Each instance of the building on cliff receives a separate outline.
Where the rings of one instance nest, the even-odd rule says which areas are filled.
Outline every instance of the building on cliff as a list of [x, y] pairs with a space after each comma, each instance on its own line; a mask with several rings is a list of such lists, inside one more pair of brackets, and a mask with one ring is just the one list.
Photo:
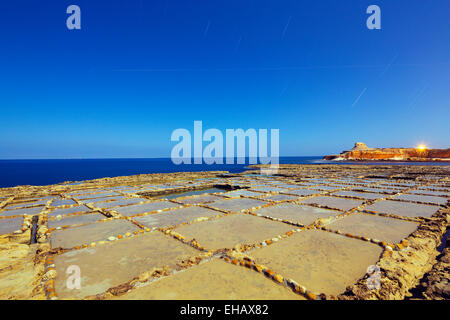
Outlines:
[[356, 142], [354, 146], [351, 150], [341, 152], [339, 155], [328, 155], [323, 158], [325, 160], [333, 160], [340, 161], [338, 160], [359, 161], [381, 160], [390, 161], [450, 161], [450, 148], [446, 149], [429, 149], [424, 146], [422, 146], [415, 148], [370, 148], [364, 143], [360, 142]]

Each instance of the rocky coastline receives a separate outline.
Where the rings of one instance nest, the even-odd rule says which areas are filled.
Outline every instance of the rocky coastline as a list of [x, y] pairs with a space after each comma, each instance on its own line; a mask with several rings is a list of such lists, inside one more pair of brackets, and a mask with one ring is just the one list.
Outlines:
[[450, 148], [446, 149], [427, 149], [426, 147], [414, 148], [370, 148], [364, 143], [360, 142], [356, 142], [352, 150], [344, 151], [337, 155], [327, 155], [323, 157], [324, 160], [343, 161], [397, 161], [406, 162], [404, 161], [413, 162], [445, 162], [450, 161]]

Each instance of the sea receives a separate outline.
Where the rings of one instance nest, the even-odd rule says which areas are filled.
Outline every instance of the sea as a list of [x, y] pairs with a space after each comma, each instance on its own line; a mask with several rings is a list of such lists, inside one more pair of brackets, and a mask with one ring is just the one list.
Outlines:
[[[238, 173], [247, 170], [249, 163], [247, 158], [244, 164], [215, 164], [211, 165], [203, 164], [185, 164], [175, 165], [170, 158], [146, 158], [116, 159], [72, 159], [6, 160], [0, 160], [0, 188], [22, 185], [48, 185], [70, 181], [76, 183], [86, 180], [101, 178], [141, 174], [160, 173], [183, 172], [210, 171], [227, 171], [231, 173]], [[319, 156], [314, 157], [279, 157], [280, 164], [342, 164], [375, 165], [379, 164], [388, 165], [450, 165], [450, 163], [434, 162], [365, 162], [325, 161]]]

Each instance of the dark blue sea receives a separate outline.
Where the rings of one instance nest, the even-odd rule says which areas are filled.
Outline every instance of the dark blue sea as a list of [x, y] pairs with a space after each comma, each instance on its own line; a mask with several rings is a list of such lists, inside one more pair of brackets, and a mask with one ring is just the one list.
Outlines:
[[[146, 159], [69, 159], [47, 160], [0, 160], [0, 187], [11, 187], [19, 185], [47, 185], [69, 181], [73, 182], [107, 177], [111, 177], [140, 174], [180, 172], [207, 171], [221, 170], [236, 173], [245, 171], [248, 164], [248, 160], [246, 164], [222, 165], [208, 165], [204, 164], [178, 165], [173, 164], [170, 158], [148, 158]], [[421, 162], [417, 163], [409, 162], [408, 163], [398, 162], [391, 163], [385, 162], [342, 162], [324, 161], [319, 157], [280, 157], [280, 164], [365, 164], [428, 165], [449, 165], [450, 163], [425, 163]]]

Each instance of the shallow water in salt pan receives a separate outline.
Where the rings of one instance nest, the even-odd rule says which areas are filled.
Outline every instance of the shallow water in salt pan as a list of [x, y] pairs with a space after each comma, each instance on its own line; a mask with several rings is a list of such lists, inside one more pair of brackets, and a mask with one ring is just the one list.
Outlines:
[[302, 187], [302, 185], [292, 184], [284, 183], [280, 183], [276, 182], [278, 183], [274, 183], [274, 186], [281, 188], [288, 189], [297, 189]]
[[62, 199], [60, 200], [56, 200], [52, 201], [51, 205], [52, 207], [56, 207], [64, 205], [72, 205], [76, 204], [76, 202], [70, 199]]
[[[93, 248], [88, 248], [65, 253], [55, 258], [56, 271], [58, 275], [55, 285], [58, 296], [62, 298], [71, 297], [82, 298], [88, 295], [92, 295], [101, 293], [110, 288], [129, 281], [143, 272], [149, 271], [156, 267], [162, 267], [168, 265], [173, 265], [182, 260], [200, 254], [197, 250], [185, 245], [174, 239], [159, 232], [152, 232], [152, 233], [121, 240], [111, 244], [100, 245]], [[81, 271], [81, 290], [71, 290], [66, 287], [66, 268], [71, 265], [77, 265]]]
[[1, 211], [0, 214], [1, 216], [5, 216], [24, 215], [32, 215], [40, 213], [44, 208], [45, 207], [35, 207], [31, 208], [17, 209]]
[[75, 206], [70, 208], [62, 209], [55, 209], [49, 213], [48, 214], [49, 217], [51, 217], [59, 215], [65, 215], [70, 213], [81, 212], [88, 212], [92, 210], [83, 205], [79, 205], [81, 206]]
[[119, 196], [121, 195], [115, 192], [98, 192], [100, 193], [85, 194], [81, 194], [73, 195], [73, 197], [81, 200], [85, 200], [90, 199], [99, 198], [111, 196]]
[[93, 213], [91, 214], [86, 214], [82, 215], [65, 217], [60, 219], [49, 220], [48, 223], [48, 227], [51, 228], [55, 228], [65, 226], [69, 226], [88, 223], [95, 222], [102, 219], [106, 219], [107, 217], [101, 214], [97, 213]]
[[294, 222], [300, 223], [304, 225], [308, 225], [320, 218], [325, 219], [335, 216], [341, 212], [327, 209], [313, 207], [311, 206], [296, 204], [281, 204], [269, 207], [260, 209], [256, 213], [277, 218], [284, 219]]
[[17, 230], [21, 230], [22, 228], [23, 218], [18, 217], [18, 218], [1, 219], [0, 222], [0, 234], [8, 234], [13, 232]]
[[176, 231], [182, 235], [188, 240], [195, 238], [200, 244], [208, 249], [231, 248], [238, 244], [254, 244], [279, 235], [294, 228], [286, 224], [248, 215], [247, 214], [237, 213], [219, 219], [207, 221], [177, 228]]
[[318, 186], [310, 188], [310, 190], [327, 191], [338, 189], [340, 189], [343, 187], [341, 186], [330, 186], [324, 185], [326, 186]]
[[174, 226], [184, 222], [191, 222], [197, 219], [205, 217], [206, 218], [210, 218], [216, 216], [221, 213], [210, 209], [195, 206], [178, 209], [176, 209], [160, 213], [153, 214], [140, 217], [135, 217], [134, 220], [149, 228], [156, 227], [165, 227]]
[[290, 290], [281, 286], [275, 285], [261, 274], [251, 270], [216, 259], [190, 268], [174, 275], [152, 283], [116, 298], [122, 300], [212, 300], [277, 300], [284, 299], [305, 300], [302, 296], [295, 294]]
[[241, 195], [247, 197], [261, 197], [265, 195], [266, 194], [258, 192], [254, 192], [244, 189], [238, 189], [240, 190], [236, 190], [224, 193], [223, 196], [230, 197], [240, 197]]
[[283, 194], [289, 194], [301, 196], [308, 196], [322, 193], [322, 191], [318, 190], [301, 189], [297, 189], [295, 190], [291, 190], [283, 192]]
[[366, 199], [378, 199], [387, 197], [387, 195], [374, 193], [365, 192], [345, 191], [337, 191], [339, 192], [334, 192], [333, 195], [343, 196], [352, 197], [356, 197]]
[[211, 195], [202, 195], [200, 196], [188, 197], [182, 198], [178, 198], [177, 201], [184, 204], [194, 204], [205, 203], [205, 204], [213, 202], [219, 200], [224, 199], [222, 198], [217, 196]]
[[132, 232], [141, 229], [131, 222], [126, 220], [114, 220], [112, 221], [91, 223], [86, 225], [73, 227], [68, 229], [55, 231], [51, 234], [50, 241], [52, 248], [62, 247], [63, 248], [72, 248], [78, 245], [89, 244], [96, 241], [105, 240], [111, 236], [116, 236], [120, 234], [124, 234], [127, 232]]
[[406, 194], [402, 194], [394, 197], [394, 199], [406, 200], [411, 201], [415, 201], [419, 202], [437, 204], [441, 205], [445, 205], [449, 199], [442, 197], [430, 196], [420, 195]]
[[145, 213], [160, 210], [180, 207], [180, 205], [178, 204], [167, 201], [156, 201], [154, 202], [150, 202], [142, 204], [139, 204], [121, 207], [115, 208], [114, 210], [121, 214], [125, 216], [132, 216], [141, 213]]
[[343, 218], [329, 224], [328, 227], [333, 230], [339, 230], [344, 233], [350, 233], [354, 235], [364, 236], [376, 239], [390, 243], [397, 243], [416, 230], [419, 224], [417, 223], [391, 218], [359, 213], [355, 213]]
[[126, 199], [116, 200], [118, 201], [103, 202], [95, 203], [96, 208], [97, 207], [104, 208], [113, 208], [113, 207], [129, 205], [133, 204], [137, 204], [141, 202], [148, 201], [147, 199], [143, 198], [124, 198]]
[[37, 200], [39, 201], [35, 201], [17, 202], [12, 202], [12, 203], [8, 205], [6, 209], [10, 210], [15, 209], [31, 207], [37, 206], [41, 207], [46, 205], [47, 201], [48, 200]]
[[251, 187], [250, 191], [251, 190], [263, 192], [280, 192], [287, 191], [287, 189], [280, 188], [276, 187], [272, 187], [263, 186], [259, 187]]
[[114, 197], [109, 196], [107, 197], [103, 197], [90, 199], [82, 200], [80, 200], [84, 203], [93, 204], [105, 202], [116, 201], [125, 199], [129, 199], [127, 197], [123, 196], [112, 196]]
[[426, 217], [430, 217], [435, 213], [441, 208], [439, 206], [420, 204], [406, 202], [386, 200], [383, 200], [366, 207], [365, 209], [370, 211], [374, 211], [378, 213], [383, 213], [409, 217], [417, 217], [421, 216]]
[[291, 237], [281, 240], [269, 246], [255, 250], [249, 253], [257, 262], [270, 268], [285, 277], [293, 279], [315, 293], [338, 294], [344, 292], [346, 287], [354, 283], [366, 273], [367, 267], [376, 263], [382, 251], [380, 247], [374, 244], [319, 230], [307, 230], [298, 233], [294, 233]]
[[240, 198], [236, 198], [238, 199], [228, 199], [220, 200], [207, 204], [209, 205], [216, 208], [226, 210], [238, 212], [244, 209], [249, 209], [253, 207], [263, 206], [261, 205], [267, 204], [267, 202], [259, 201], [259, 200]]
[[270, 195], [264, 198], [264, 200], [269, 201], [273, 201], [277, 202], [278, 201], [283, 201], [296, 200], [300, 197], [297, 196], [281, 194], [276, 194], [278, 195]]
[[356, 188], [352, 188], [352, 190], [369, 192], [378, 193], [394, 194], [400, 192], [400, 190], [396, 190], [384, 188], [366, 187], [354, 187]]
[[434, 196], [441, 196], [450, 197], [450, 192], [440, 191], [435, 190], [417, 189], [418, 190], [413, 190], [407, 193], [412, 194], [420, 194]]
[[302, 203], [307, 203], [316, 204], [329, 207], [332, 208], [340, 209], [346, 211], [356, 207], [362, 204], [364, 202], [360, 200], [358, 200], [346, 199], [334, 197], [324, 196], [319, 196], [317, 197], [311, 198], [303, 200], [302, 199]]

